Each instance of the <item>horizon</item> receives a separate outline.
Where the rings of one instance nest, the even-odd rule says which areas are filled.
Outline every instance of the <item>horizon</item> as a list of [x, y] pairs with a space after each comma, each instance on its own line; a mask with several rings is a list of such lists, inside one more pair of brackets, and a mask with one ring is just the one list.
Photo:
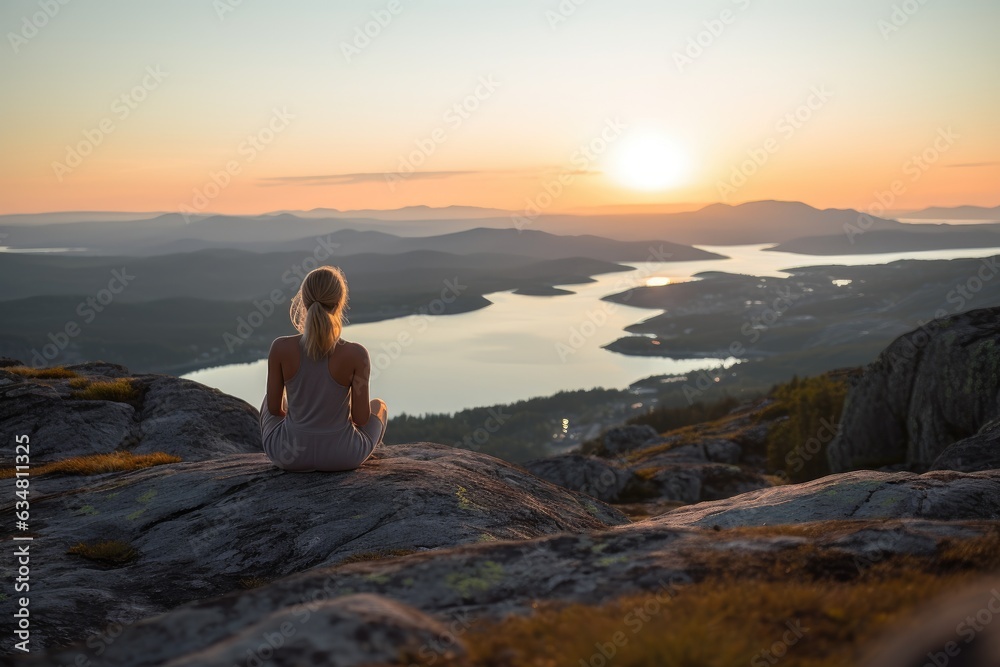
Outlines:
[[[1000, 204], [939, 206], [934, 205], [913, 209], [888, 210], [883, 213], [874, 213], [849, 207], [818, 207], [804, 201], [767, 199], [738, 202], [723, 202], [672, 204], [612, 204], [566, 210], [548, 210], [540, 213], [538, 217], [554, 216], [579, 217], [610, 215], [673, 215], [696, 214], [713, 207], [722, 206], [734, 209], [757, 204], [803, 205], [818, 211], [840, 211], [864, 213], [891, 220], [903, 218], [907, 215], [920, 214], [933, 210], [958, 210], [968, 208], [988, 210], [1000, 208]], [[309, 209], [286, 209], [241, 213], [228, 213], [220, 211], [207, 210], [196, 213], [199, 218], [221, 217], [248, 218], [283, 215], [292, 215], [325, 211], [342, 214], [353, 213], [394, 213], [410, 210], [446, 211], [452, 209], [466, 209], [488, 211], [503, 215], [518, 215], [520, 211], [460, 204], [433, 206], [422, 204], [414, 204], [395, 208], [339, 209], [328, 207], [317, 207]], [[0, 218], [57, 215], [101, 215], [105, 214], [146, 216], [183, 215], [183, 211], [156, 210], [136, 211], [110, 210], [48, 210], [44, 211], [0, 213]], [[481, 218], [471, 218], [463, 220], [472, 223], [479, 219], [492, 219], [488, 216]], [[991, 224], [992, 220], [983, 219], [976, 222]], [[921, 222], [929, 222], [933, 219], [922, 219]], [[399, 217], [398, 221], [410, 221]]]
[[152, 211], [231, 215], [322, 208], [389, 211], [412, 206], [472, 206], [518, 211], [537, 206], [544, 213], [761, 201], [800, 201], [819, 208], [867, 210], [887, 197], [891, 211], [957, 206], [995, 206], [1000, 159], [1000, 92], [985, 83], [1000, 75], [1000, 47], [990, 38], [1000, 7], [984, 0], [920, 5], [911, 13], [893, 2], [800, 3], [768, 7], [746, 0], [667, 8], [642, 0], [607, 7], [597, 3], [510, 3], [498, 8], [430, 0], [416, 8], [401, 0], [328, 7], [309, 0], [268, 7], [223, 0], [213, 3], [185, 0], [153, 7], [114, 2], [97, 7], [58, 3], [46, 14], [35, 1], [15, 1], [0, 9], [8, 40], [0, 83], [22, 95], [0, 133], [9, 148], [0, 158], [0, 172], [8, 184], [1, 210], [10, 215], [63, 211]]

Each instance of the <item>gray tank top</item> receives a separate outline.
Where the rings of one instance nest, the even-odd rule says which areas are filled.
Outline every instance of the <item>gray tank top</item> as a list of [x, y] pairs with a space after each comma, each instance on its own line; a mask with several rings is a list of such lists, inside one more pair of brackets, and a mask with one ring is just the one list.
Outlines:
[[308, 356], [300, 340], [300, 365], [298, 371], [286, 384], [287, 406], [287, 424], [297, 431], [302, 432], [340, 433], [352, 425], [350, 418], [350, 388], [339, 384], [330, 374], [328, 365], [329, 359], [340, 347], [339, 341], [327, 356], [318, 361]]

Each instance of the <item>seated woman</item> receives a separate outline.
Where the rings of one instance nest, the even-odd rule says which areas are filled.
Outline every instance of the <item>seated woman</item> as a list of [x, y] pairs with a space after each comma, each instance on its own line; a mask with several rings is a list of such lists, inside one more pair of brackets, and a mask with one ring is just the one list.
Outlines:
[[266, 394], [260, 410], [260, 425], [265, 453], [274, 464], [287, 471], [301, 472], [350, 470], [358, 468], [381, 442], [387, 424], [387, 406], [380, 398], [369, 401], [370, 360], [365, 346], [341, 340], [343, 315], [348, 299], [348, 287], [342, 272], [336, 268], [325, 266], [308, 273], [292, 302], [289, 315], [300, 335], [276, 338], [269, 351]]

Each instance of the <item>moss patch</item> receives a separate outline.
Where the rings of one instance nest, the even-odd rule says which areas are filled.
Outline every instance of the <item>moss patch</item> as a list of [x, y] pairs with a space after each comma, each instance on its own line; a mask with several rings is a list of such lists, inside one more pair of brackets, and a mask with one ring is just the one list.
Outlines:
[[492, 561], [486, 561], [472, 573], [458, 572], [449, 574], [445, 579], [446, 586], [454, 591], [464, 598], [472, 597], [475, 593], [487, 591], [502, 580], [504, 572], [502, 566]]

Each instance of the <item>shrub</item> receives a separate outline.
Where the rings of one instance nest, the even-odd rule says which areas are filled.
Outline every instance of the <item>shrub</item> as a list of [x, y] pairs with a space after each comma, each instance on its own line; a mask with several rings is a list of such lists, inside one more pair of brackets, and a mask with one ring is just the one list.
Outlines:
[[138, 556], [138, 552], [128, 543], [118, 540], [108, 540], [92, 544], [80, 543], [70, 548], [66, 553], [80, 556], [96, 562], [115, 565], [122, 565], [134, 561]]
[[[123, 451], [104, 454], [97, 454], [70, 458], [37, 466], [31, 468], [30, 472], [32, 476], [51, 475], [91, 475], [122, 471], [137, 470], [165, 464], [181, 462], [182, 458], [161, 452], [137, 455]], [[2, 469], [0, 473], [0, 479], [15, 477], [15, 469]]]
[[78, 378], [79, 374], [62, 366], [49, 368], [34, 368], [23, 366], [14, 366], [5, 368], [3, 370], [28, 378], [37, 379], [55, 379]]
[[772, 425], [767, 437], [768, 461], [771, 470], [786, 475], [791, 482], [809, 481], [830, 474], [826, 453], [841, 418], [848, 388], [847, 383], [842, 376], [828, 375], [803, 379], [795, 378], [790, 382], [773, 389], [772, 396], [776, 402], [770, 409], [775, 413], [785, 413], [787, 418]]
[[683, 407], [662, 407], [656, 408], [645, 414], [629, 419], [626, 425], [650, 425], [659, 433], [664, 433], [685, 427], [715, 420], [727, 415], [741, 403], [738, 399], [728, 396], [717, 401], [709, 403], [696, 403], [692, 405]]

